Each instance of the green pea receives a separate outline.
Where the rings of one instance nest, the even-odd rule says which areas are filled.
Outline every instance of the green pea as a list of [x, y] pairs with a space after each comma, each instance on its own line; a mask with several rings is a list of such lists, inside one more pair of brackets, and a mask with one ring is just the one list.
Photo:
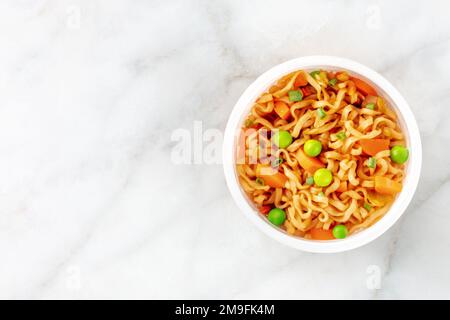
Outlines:
[[268, 218], [269, 221], [273, 224], [277, 226], [281, 226], [284, 222], [286, 218], [286, 215], [284, 210], [277, 208], [273, 208], [273, 209], [269, 211]]
[[320, 154], [320, 153], [322, 149], [322, 145], [320, 141], [312, 139], [309, 139], [304, 145], [304, 151], [307, 155], [311, 157], [315, 157]]
[[366, 108], [371, 110], [375, 110], [375, 104], [373, 103], [368, 103], [366, 106]]
[[329, 185], [332, 181], [333, 177], [331, 171], [327, 169], [323, 168], [316, 170], [314, 174], [314, 181], [317, 186], [321, 187], [325, 187]]
[[370, 204], [366, 203], [364, 203], [364, 208], [368, 211], [369, 211], [373, 208], [372, 207]]
[[395, 146], [391, 148], [390, 155], [392, 161], [396, 163], [401, 164], [405, 163], [408, 159], [409, 155], [409, 153], [408, 149], [402, 146]]
[[285, 148], [289, 146], [292, 142], [293, 139], [291, 135], [288, 131], [281, 130], [279, 131], [278, 131], [274, 134], [273, 139], [274, 144], [276, 145], [280, 148]]
[[345, 225], [337, 225], [333, 228], [332, 232], [334, 237], [338, 239], [343, 239], [347, 237], [348, 231]]

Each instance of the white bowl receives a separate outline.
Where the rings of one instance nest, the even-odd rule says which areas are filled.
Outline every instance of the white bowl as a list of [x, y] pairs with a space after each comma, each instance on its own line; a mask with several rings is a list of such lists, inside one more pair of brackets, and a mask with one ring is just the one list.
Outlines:
[[[308, 56], [294, 59], [278, 65], [264, 73], [253, 82], [242, 95], [234, 107], [228, 121], [224, 137], [223, 154], [224, 170], [227, 183], [233, 198], [245, 216], [249, 219], [262, 231], [279, 242], [291, 247], [310, 252], [329, 253], [347, 251], [365, 245], [380, 236], [392, 226], [405, 211], [413, 196], [419, 180], [422, 160], [422, 150], [419, 130], [413, 114], [408, 104], [398, 91], [382, 76], [368, 67], [348, 59], [329, 56]], [[264, 216], [257, 211], [255, 207], [246, 196], [240, 186], [237, 176], [235, 164], [235, 157], [237, 138], [237, 133], [255, 100], [281, 77], [293, 71], [301, 69], [312, 70], [322, 68], [326, 70], [347, 70], [350, 74], [355, 75], [371, 83], [389, 103], [398, 116], [400, 125], [405, 134], [409, 151], [409, 159], [406, 166], [406, 173], [402, 190], [385, 216], [372, 226], [345, 239], [328, 241], [309, 240], [289, 235], [281, 229], [270, 224]]]

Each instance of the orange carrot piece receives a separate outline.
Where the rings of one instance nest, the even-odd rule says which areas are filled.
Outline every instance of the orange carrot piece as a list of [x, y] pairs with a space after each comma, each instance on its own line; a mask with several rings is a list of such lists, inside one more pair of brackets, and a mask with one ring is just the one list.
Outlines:
[[389, 139], [363, 139], [359, 141], [363, 151], [364, 152], [369, 155], [374, 156], [379, 152], [384, 150], [388, 150], [389, 148], [390, 143]]
[[363, 80], [353, 77], [351, 77], [351, 79], [354, 83], [357, 89], [367, 96], [368, 95], [377, 96], [377, 93], [375, 89]]
[[374, 183], [375, 181], [375, 191], [381, 194], [386, 194], [393, 195], [400, 192], [402, 189], [402, 184], [391, 179], [385, 177], [379, 176], [375, 176]]
[[324, 230], [321, 228], [314, 228], [310, 230], [310, 234], [313, 240], [334, 240], [335, 238], [333, 235], [332, 230]]
[[259, 208], [259, 212], [265, 215], [267, 215], [272, 208], [270, 205], [264, 205]]
[[342, 181], [339, 186], [337, 190], [335, 190], [339, 192], [343, 192], [347, 191], [347, 181]]
[[300, 72], [296, 79], [294, 83], [294, 87], [300, 87], [305, 86], [309, 83], [308, 82], [306, 78], [306, 77], [303, 72]]
[[307, 171], [312, 174], [314, 174], [316, 170], [321, 169], [319, 168], [324, 168], [325, 166], [319, 159], [307, 156], [304, 152], [302, 148], [299, 148], [296, 154], [296, 157], [301, 167], [302, 167]]
[[274, 110], [281, 119], [287, 120], [290, 116], [290, 109], [287, 104], [281, 101], [277, 101], [274, 105]]
[[276, 188], [282, 188], [288, 180], [286, 176], [270, 166], [271, 165], [266, 165], [258, 164], [256, 168], [256, 176], [260, 178], [264, 181], [265, 185]]

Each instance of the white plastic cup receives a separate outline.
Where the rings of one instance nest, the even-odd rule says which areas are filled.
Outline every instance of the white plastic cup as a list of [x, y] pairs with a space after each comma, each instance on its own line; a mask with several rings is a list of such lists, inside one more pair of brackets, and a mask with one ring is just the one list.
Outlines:
[[[228, 121], [224, 137], [223, 154], [224, 172], [228, 186], [233, 198], [244, 215], [266, 234], [285, 245], [305, 251], [321, 253], [329, 253], [347, 251], [364, 245], [374, 240], [388, 230], [400, 217], [405, 211], [415, 192], [420, 176], [422, 157], [422, 150], [419, 130], [413, 114], [408, 104], [398, 91], [382, 76], [373, 70], [361, 64], [351, 60], [332, 56], [308, 56], [294, 59], [278, 65], [269, 70], [256, 79], [244, 92], [234, 107]], [[346, 238], [329, 241], [311, 240], [289, 235], [285, 231], [270, 224], [264, 216], [259, 213], [240, 187], [236, 170], [236, 147], [238, 140], [237, 134], [256, 99], [280, 78], [287, 74], [300, 69], [313, 70], [317, 69], [332, 70], [346, 70], [352, 75], [359, 77], [374, 86], [380, 94], [397, 114], [399, 123], [406, 138], [409, 156], [406, 166], [406, 174], [401, 192], [396, 198], [390, 209], [380, 220], [370, 227]]]

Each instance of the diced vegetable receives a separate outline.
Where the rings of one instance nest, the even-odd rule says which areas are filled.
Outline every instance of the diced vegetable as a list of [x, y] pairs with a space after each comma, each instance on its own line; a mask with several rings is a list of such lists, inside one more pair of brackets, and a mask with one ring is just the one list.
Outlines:
[[260, 178], [258, 178], [260, 177], [256, 178], [255, 182], [258, 184], [263, 186], [264, 185], [264, 181]]
[[345, 225], [336, 225], [333, 229], [332, 233], [334, 237], [338, 239], [343, 239], [347, 237], [348, 231]]
[[368, 167], [374, 169], [376, 166], [376, 159], [372, 157], [371, 156], [368, 160]]
[[273, 168], [275, 168], [279, 166], [283, 161], [283, 159], [281, 158], [276, 158], [278, 159], [273, 160], [271, 164]]
[[314, 181], [317, 186], [321, 187], [325, 187], [329, 185], [332, 182], [333, 178], [332, 174], [330, 170], [325, 168], [319, 168], [314, 174]]
[[334, 78], [330, 80], [329, 79], [328, 84], [330, 86], [335, 86], [337, 82], [337, 80], [338, 79]]
[[301, 90], [292, 90], [288, 92], [289, 100], [293, 102], [301, 101], [303, 99], [303, 95]]
[[304, 152], [302, 148], [299, 148], [296, 153], [296, 157], [301, 167], [310, 173], [314, 175], [315, 171], [321, 168], [324, 168], [325, 166], [319, 159], [307, 156]]
[[316, 79], [316, 75], [319, 75], [320, 74], [320, 70], [316, 70], [311, 72], [310, 73], [311, 77], [315, 79]]
[[285, 120], [287, 120], [290, 116], [290, 110], [289, 106], [285, 103], [281, 101], [277, 101], [274, 105], [274, 110], [279, 117]]
[[306, 184], [309, 185], [313, 185], [314, 183], [314, 178], [311, 176], [306, 179]]
[[288, 131], [282, 130], [278, 131], [277, 131], [272, 138], [273, 143], [279, 147], [280, 148], [285, 148], [289, 146], [292, 142], [293, 139], [291, 135]]
[[241, 130], [239, 134], [239, 137], [238, 142], [236, 148], [236, 161], [239, 165], [240, 164], [246, 163], [246, 160], [247, 158], [245, 150], [246, 150], [245, 140], [243, 132], [243, 130]]
[[267, 215], [272, 208], [270, 205], [264, 205], [259, 208], [259, 212], [265, 215]]
[[402, 146], [397, 145], [397, 146], [392, 147], [390, 154], [391, 160], [396, 163], [401, 164], [405, 163], [408, 159], [409, 157], [409, 153], [408, 149]]
[[364, 203], [364, 208], [368, 211], [369, 211], [373, 208], [372, 207], [370, 204], [366, 203]]
[[335, 238], [333, 235], [332, 230], [324, 230], [321, 228], [314, 228], [310, 230], [310, 234], [313, 240], [334, 240]]
[[286, 176], [270, 166], [266, 165], [258, 164], [256, 168], [256, 176], [260, 178], [264, 181], [264, 184], [274, 188], [282, 188], [288, 180]]
[[345, 140], [347, 137], [345, 132], [343, 131], [338, 133], [337, 132], [336, 137], [340, 140]]
[[302, 87], [308, 85], [308, 81], [307, 81], [306, 77], [303, 72], [300, 72], [296, 79], [294, 83], [294, 87]]
[[374, 183], [375, 181], [375, 191], [382, 194], [388, 194], [393, 195], [400, 192], [402, 189], [402, 184], [391, 179], [385, 177], [379, 176], [375, 176]]
[[376, 90], [371, 86], [364, 81], [360, 79], [353, 77], [351, 77], [351, 79], [354, 83], [357, 89], [365, 95], [367, 96], [368, 95], [376, 96], [377, 94]]
[[319, 79], [325, 82], [328, 82], [327, 72], [323, 71], [320, 71], [319, 74]]
[[277, 226], [281, 226], [284, 222], [286, 218], [286, 214], [284, 210], [278, 208], [275, 208], [271, 209], [268, 215], [268, 220], [273, 224]]
[[379, 152], [384, 150], [388, 150], [389, 149], [389, 145], [390, 143], [388, 139], [363, 139], [359, 141], [363, 151], [364, 152], [369, 155], [374, 156]]
[[349, 80], [349, 76], [347, 72], [343, 71], [336, 73], [336, 78], [340, 81], [345, 81]]
[[323, 108], [319, 108], [315, 111], [317, 112], [317, 117], [318, 115], [319, 119], [321, 119], [325, 118], [327, 114], [326, 113]]
[[369, 103], [367, 104], [366, 104], [365, 108], [366, 106], [366, 108], [371, 110], [375, 110], [375, 104], [373, 103]]
[[320, 154], [320, 153], [322, 150], [322, 145], [320, 141], [313, 139], [309, 139], [311, 140], [306, 141], [304, 145], [304, 150], [307, 155], [311, 157], [315, 157]]

